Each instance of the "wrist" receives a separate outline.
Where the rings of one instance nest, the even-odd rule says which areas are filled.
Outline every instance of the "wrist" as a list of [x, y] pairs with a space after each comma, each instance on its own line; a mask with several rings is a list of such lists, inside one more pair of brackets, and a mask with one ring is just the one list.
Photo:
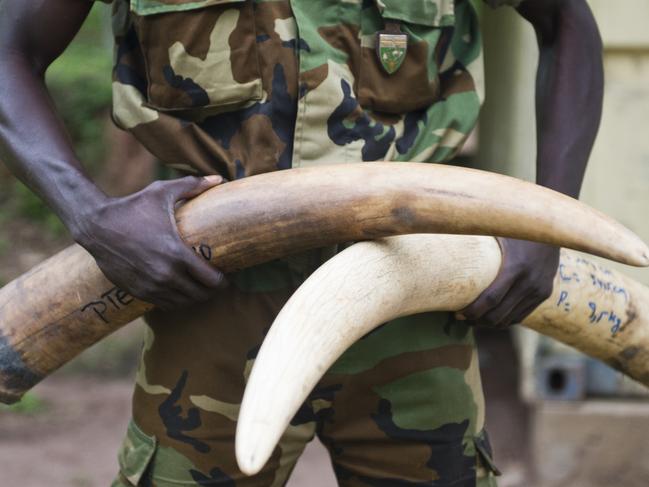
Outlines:
[[110, 198], [91, 182], [87, 181], [83, 183], [74, 184], [75, 188], [65, 192], [73, 196], [72, 200], [68, 201], [61, 209], [60, 216], [63, 222], [68, 229], [74, 240], [82, 246], [87, 247], [91, 238], [90, 228], [92, 228], [92, 224], [98, 220], [103, 208], [105, 207]]
[[561, 248], [554, 245], [539, 242], [506, 238], [497, 238], [502, 253], [505, 258], [509, 258], [516, 259], [522, 262], [529, 261], [532, 257], [537, 258], [555, 259], [560, 254]]

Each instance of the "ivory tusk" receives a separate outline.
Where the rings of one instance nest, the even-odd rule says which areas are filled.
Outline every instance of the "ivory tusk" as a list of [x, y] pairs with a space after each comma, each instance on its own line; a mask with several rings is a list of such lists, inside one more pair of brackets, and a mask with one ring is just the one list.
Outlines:
[[[178, 228], [186, 242], [226, 273], [304, 250], [342, 242], [364, 240], [410, 233], [455, 233], [492, 235], [533, 240], [579, 249], [634, 265], [649, 265], [649, 250], [637, 236], [613, 220], [577, 201], [553, 191], [501, 175], [443, 165], [400, 163], [362, 163], [287, 170], [250, 177], [214, 188], [183, 206], [177, 213]], [[39, 381], [97, 341], [150, 310], [151, 306], [117, 289], [104, 277], [91, 256], [77, 245], [65, 250], [0, 290], [0, 402], [14, 402]]]
[[[498, 244], [493, 237], [438, 235], [406, 235], [353, 245], [328, 261], [300, 287], [278, 315], [259, 352], [246, 388], [237, 427], [236, 442], [237, 461], [242, 471], [250, 475], [258, 472], [266, 462], [294, 414], [326, 371], [353, 343], [379, 325], [396, 318], [429, 311], [456, 311], [472, 303], [496, 277], [502, 259]], [[609, 271], [571, 251], [562, 251], [560, 268], [555, 279], [553, 295], [536, 309], [522, 324], [527, 327], [559, 340], [607, 363], [649, 387], [649, 289], [617, 272]]]

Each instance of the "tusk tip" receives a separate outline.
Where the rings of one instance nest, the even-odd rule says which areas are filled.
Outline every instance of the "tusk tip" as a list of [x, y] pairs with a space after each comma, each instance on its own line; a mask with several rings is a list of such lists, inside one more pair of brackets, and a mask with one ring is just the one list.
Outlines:
[[249, 462], [245, 460], [244, 461], [238, 460], [239, 467], [242, 472], [246, 475], [249, 476], [253, 476], [257, 474], [262, 469], [254, 465], [253, 460], [250, 459]]
[[252, 476], [258, 474], [271, 457], [274, 449], [274, 443], [262, 440], [269, 437], [267, 434], [248, 434], [250, 428], [240, 428], [246, 431], [238, 430], [241, 426], [241, 421], [238, 427], [235, 442], [235, 454], [237, 463], [241, 472], [248, 476]]
[[621, 263], [637, 267], [649, 267], [649, 247], [635, 235], [631, 235], [635, 241], [635, 245], [627, 247], [626, 251], [619, 252], [614, 256], [604, 256], [610, 259], [617, 261]]
[[628, 263], [634, 266], [639, 267], [649, 267], [649, 249], [645, 245], [636, 253], [637, 257], [630, 260]]
[[266, 462], [261, 462], [258, 460], [260, 457], [254, 453], [249, 452], [252, 449], [247, 449], [244, 454], [241, 450], [246, 450], [244, 449], [237, 449], [236, 456], [237, 463], [241, 472], [248, 476], [253, 476], [260, 472]]
[[649, 251], [644, 251], [642, 257], [642, 267], [649, 267]]

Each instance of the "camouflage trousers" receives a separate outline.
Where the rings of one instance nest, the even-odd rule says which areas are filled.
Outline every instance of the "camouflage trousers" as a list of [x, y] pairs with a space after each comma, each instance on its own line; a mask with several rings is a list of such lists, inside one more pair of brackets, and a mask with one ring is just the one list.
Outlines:
[[240, 272], [233, 277], [231, 286], [208, 302], [186, 310], [171, 312], [154, 311], [148, 318], [148, 328], [133, 401], [133, 418], [119, 456], [120, 472], [112, 487], [143, 486], [161, 487], [198, 486], [276, 487], [284, 485], [307, 443], [317, 434], [328, 450], [340, 486], [415, 486], [496, 487], [495, 472], [488, 439], [483, 429], [484, 404], [472, 329], [442, 313], [416, 315], [387, 323], [362, 339], [345, 353], [318, 384], [291, 423], [266, 467], [256, 476], [247, 477], [238, 470], [234, 454], [235, 426], [245, 383], [259, 347], [276, 314], [306, 276], [304, 262], [277, 261]]

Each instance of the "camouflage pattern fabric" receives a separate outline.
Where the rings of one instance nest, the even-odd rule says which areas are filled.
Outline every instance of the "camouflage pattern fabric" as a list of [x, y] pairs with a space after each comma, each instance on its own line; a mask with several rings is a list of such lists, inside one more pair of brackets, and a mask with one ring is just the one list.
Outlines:
[[[254, 0], [115, 0], [113, 19], [116, 42], [113, 120], [121, 127], [134, 133], [153, 154], [172, 166], [204, 173], [219, 173], [231, 179], [281, 169], [317, 164], [381, 160], [446, 161], [455, 155], [476, 122], [483, 94], [481, 40], [475, 10], [468, 0]], [[386, 74], [376, 54], [376, 33], [383, 29], [386, 21], [397, 21], [408, 38], [407, 54], [401, 67], [392, 75]]]
[[423, 314], [389, 322], [359, 341], [330, 369], [297, 414], [262, 473], [248, 478], [237, 469], [233, 447], [237, 416], [246, 381], [263, 337], [279, 309], [306, 276], [293, 261], [278, 261], [237, 273], [231, 287], [208, 303], [195, 306], [191, 312], [153, 312], [148, 318], [149, 326], [134, 398], [134, 418], [119, 456], [121, 472], [113, 487], [147, 486], [156, 487], [219, 485], [226, 486], [283, 486], [305, 446], [317, 434], [329, 451], [340, 486], [423, 486], [492, 487], [496, 486], [489, 442], [484, 431], [484, 407], [475, 346], [470, 329], [447, 314]]
[[[448, 162], [458, 151], [476, 122], [483, 96], [482, 52], [476, 12], [470, 0], [113, 0], [113, 23], [116, 45], [113, 78], [113, 118], [118, 126], [133, 133], [159, 159], [173, 167], [200, 174], [218, 173], [230, 179], [293, 167], [374, 160]], [[181, 312], [152, 314], [134, 396], [134, 418], [120, 455], [120, 475], [112, 486], [283, 486], [305, 444], [317, 433], [329, 450], [341, 486], [496, 486], [484, 424], [484, 405], [472, 332], [443, 313], [414, 316], [386, 324], [353, 346], [321, 381], [292, 423], [267, 467], [258, 475], [247, 479], [236, 468], [233, 444], [236, 420], [245, 382], [257, 350], [276, 313], [313, 267], [302, 259], [289, 259], [246, 270], [234, 276], [235, 285], [209, 302]], [[405, 57], [385, 50], [378, 35], [390, 25], [392, 34], [407, 36]], [[378, 53], [383, 53], [400, 66], [390, 75]], [[486, 0], [491, 6], [519, 4], [519, 0]]]

